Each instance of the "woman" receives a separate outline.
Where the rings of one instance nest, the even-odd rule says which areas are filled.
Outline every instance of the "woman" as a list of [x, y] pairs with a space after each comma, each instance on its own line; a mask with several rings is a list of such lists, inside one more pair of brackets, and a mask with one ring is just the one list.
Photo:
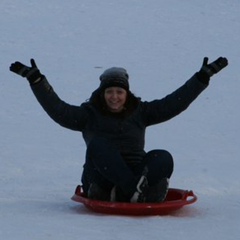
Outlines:
[[164, 98], [148, 102], [144, 102], [139, 98], [135, 97], [129, 89], [129, 77], [126, 69], [113, 67], [104, 71], [100, 78], [100, 85], [92, 94], [88, 102], [81, 104], [81, 106], [74, 106], [66, 103], [59, 98], [47, 80], [45, 76], [41, 74], [33, 59], [31, 59], [31, 67], [26, 66], [19, 62], [15, 62], [10, 66], [10, 70], [26, 78], [29, 82], [32, 90], [39, 102], [52, 119], [64, 127], [77, 131], [81, 131], [87, 146], [86, 157], [82, 178], [83, 189], [88, 198], [109, 201], [146, 202], [161, 202], [165, 199], [168, 188], [168, 183], [173, 171], [173, 159], [170, 153], [165, 150], [153, 150], [146, 153], [144, 149], [145, 133], [146, 127], [166, 121], [172, 118], [185, 110], [208, 85], [211, 76], [227, 66], [228, 62], [226, 58], [221, 57], [212, 63], [208, 65], [208, 58], [204, 58], [203, 64], [199, 72], [195, 73], [185, 84], [175, 91]]

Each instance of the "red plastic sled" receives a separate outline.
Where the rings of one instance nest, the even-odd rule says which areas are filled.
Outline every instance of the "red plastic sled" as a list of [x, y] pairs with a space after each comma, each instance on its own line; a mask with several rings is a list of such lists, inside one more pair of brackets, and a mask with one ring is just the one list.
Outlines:
[[153, 215], [164, 215], [169, 214], [181, 208], [186, 205], [191, 204], [197, 201], [197, 196], [191, 191], [179, 189], [170, 188], [165, 201], [161, 203], [130, 203], [116, 202], [112, 202], [93, 200], [87, 198], [82, 191], [81, 186], [77, 186], [74, 194], [71, 199], [74, 201], [82, 203], [89, 209], [95, 212], [99, 213], [119, 215], [130, 215], [134, 216]]

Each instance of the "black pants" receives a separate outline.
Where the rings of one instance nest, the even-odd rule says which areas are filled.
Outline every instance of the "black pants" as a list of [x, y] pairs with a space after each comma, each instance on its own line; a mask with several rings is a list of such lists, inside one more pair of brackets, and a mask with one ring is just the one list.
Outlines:
[[103, 138], [94, 138], [90, 143], [87, 149], [86, 157], [86, 161], [84, 167], [82, 178], [83, 189], [86, 194], [90, 185], [93, 182], [97, 184], [102, 188], [110, 191], [115, 186], [120, 187], [125, 194], [127, 194], [134, 191], [139, 178], [141, 176], [144, 169], [147, 168], [147, 177], [149, 186], [153, 186], [159, 182], [163, 178], [170, 178], [172, 174], [173, 170], [173, 159], [171, 155], [168, 151], [164, 150], [153, 150], [147, 153], [146, 154], [141, 163], [132, 166], [127, 164], [113, 144], [107, 140]]

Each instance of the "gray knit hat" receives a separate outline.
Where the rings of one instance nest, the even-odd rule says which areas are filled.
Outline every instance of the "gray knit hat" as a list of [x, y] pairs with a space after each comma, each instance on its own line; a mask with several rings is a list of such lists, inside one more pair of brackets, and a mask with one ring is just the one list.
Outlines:
[[129, 89], [129, 83], [128, 81], [129, 77], [127, 72], [126, 69], [118, 67], [113, 67], [104, 71], [100, 77], [100, 81], [101, 81], [100, 85], [100, 89], [104, 90], [105, 89], [109, 87], [114, 87], [112, 86], [120, 87], [128, 91]]

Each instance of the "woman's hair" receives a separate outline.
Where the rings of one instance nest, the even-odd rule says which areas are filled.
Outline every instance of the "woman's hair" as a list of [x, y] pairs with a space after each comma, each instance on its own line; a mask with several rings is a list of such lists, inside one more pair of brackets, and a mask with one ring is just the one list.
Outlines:
[[[109, 113], [109, 111], [106, 102], [104, 98], [104, 91], [103, 91], [99, 88], [92, 93], [92, 94], [89, 100], [90, 103], [92, 104], [99, 110], [103, 113]], [[133, 112], [137, 107], [139, 105], [140, 99], [140, 98], [135, 96], [129, 89], [127, 92], [127, 98], [126, 102], [124, 106], [124, 110], [125, 114], [129, 114]]]

